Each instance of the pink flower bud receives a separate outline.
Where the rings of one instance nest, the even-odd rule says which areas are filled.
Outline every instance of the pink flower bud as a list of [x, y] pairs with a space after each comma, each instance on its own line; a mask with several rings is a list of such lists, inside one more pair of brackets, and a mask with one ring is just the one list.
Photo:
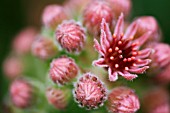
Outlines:
[[116, 17], [117, 19], [122, 12], [125, 16], [128, 16], [129, 15], [131, 10], [132, 4], [131, 0], [106, 0], [110, 5], [112, 9], [112, 11]]
[[85, 32], [82, 26], [75, 22], [76, 21], [71, 20], [69, 21], [65, 21], [60, 25], [58, 27], [56, 31], [56, 39], [62, 47], [63, 48], [67, 50], [69, 52], [80, 52], [82, 49], [84, 45], [86, 37], [85, 34]]
[[61, 85], [71, 81], [71, 80], [77, 76], [78, 72], [78, 67], [73, 59], [68, 57], [62, 57], [60, 58], [54, 59], [51, 64], [50, 73], [50, 75], [51, 79], [55, 82], [53, 83], [61, 84]]
[[11, 85], [10, 89], [10, 93], [12, 101], [16, 107], [22, 108], [26, 108], [30, 106], [30, 104], [32, 97], [32, 88], [31, 86], [27, 81], [23, 80], [15, 80]]
[[64, 6], [66, 9], [68, 13], [71, 17], [73, 17], [77, 16], [82, 13], [82, 11], [84, 8], [91, 0], [67, 0], [64, 5]]
[[83, 14], [83, 22], [84, 24], [87, 28], [90, 33], [95, 35], [99, 35], [100, 33], [100, 23], [102, 22], [102, 18], [104, 18], [111, 28], [113, 19], [113, 14], [111, 8], [107, 2], [100, 0], [93, 0], [95, 1], [91, 0], [93, 1], [89, 3], [86, 7]]
[[143, 100], [143, 106], [144, 110], [148, 113], [170, 113], [170, 108], [169, 99], [169, 95], [167, 91], [161, 88], [157, 88], [159, 89], [150, 90], [150, 91], [146, 93], [145, 97], [141, 100]]
[[137, 96], [132, 89], [130, 89], [126, 87], [116, 87], [116, 89], [115, 87], [109, 95], [108, 98], [108, 110], [112, 113], [133, 113], [137, 111], [140, 107], [140, 105], [139, 100]]
[[56, 28], [58, 24], [59, 24], [64, 20], [68, 19], [67, 15], [64, 8], [62, 6], [56, 5], [48, 5], [44, 10], [42, 16], [42, 20], [44, 25], [49, 28], [54, 29]]
[[160, 31], [157, 21], [154, 17], [150, 16], [142, 16], [144, 17], [140, 17], [135, 20], [140, 22], [138, 22], [138, 29], [136, 33], [135, 37], [138, 37], [147, 32], [150, 31], [152, 32], [152, 35], [150, 37], [150, 41], [159, 41], [161, 36], [160, 35]]
[[154, 80], [159, 83], [163, 85], [165, 85], [169, 83], [170, 83], [170, 75], [169, 77], [170, 73], [170, 65], [169, 65], [165, 67], [159, 74], [154, 77]]
[[106, 99], [106, 89], [103, 85], [101, 81], [94, 75], [91, 74], [91, 73], [87, 73], [83, 75], [76, 84], [75, 86], [74, 95], [74, 96], [76, 100], [82, 108], [83, 107], [87, 107], [88, 109], [97, 108], [98, 106], [102, 106], [104, 102]]
[[13, 42], [13, 47], [15, 51], [19, 54], [25, 54], [29, 52], [30, 52], [32, 43], [34, 40], [37, 33], [37, 31], [33, 28], [27, 28], [23, 30], [15, 37], [15, 38]]
[[21, 75], [21, 74], [23, 70], [23, 64], [22, 63], [18, 58], [14, 57], [10, 57], [8, 58], [4, 61], [3, 68], [4, 73], [8, 78], [13, 79]]
[[154, 44], [150, 44], [149, 47], [153, 49], [154, 52], [152, 53], [150, 57], [152, 61], [151, 66], [153, 70], [151, 71], [155, 71], [154, 70], [158, 72], [161, 71], [159, 70], [170, 64], [170, 46], [168, 44], [162, 43], [152, 43]]
[[52, 40], [52, 39], [47, 38], [40, 36], [38, 39], [33, 42], [32, 49], [32, 54], [40, 58], [45, 60], [48, 59], [49, 59], [55, 56], [57, 52], [57, 49], [53, 41]]
[[52, 88], [48, 88], [46, 92], [46, 96], [49, 103], [51, 104], [56, 108], [61, 110], [65, 109], [68, 103], [68, 97], [67, 99], [68, 95], [66, 91], [65, 93], [63, 90]]

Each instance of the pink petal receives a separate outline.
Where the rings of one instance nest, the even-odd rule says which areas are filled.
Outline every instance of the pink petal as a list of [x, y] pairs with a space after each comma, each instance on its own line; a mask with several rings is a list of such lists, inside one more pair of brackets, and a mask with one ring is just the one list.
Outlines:
[[147, 68], [148, 70], [149, 66], [146, 66], [144, 67], [132, 69], [130, 69], [127, 71], [134, 73], [141, 74], [146, 71]]
[[118, 79], [118, 75], [117, 72], [112, 72], [112, 69], [110, 67], [108, 70], [109, 76], [109, 80], [112, 81], [116, 81]]
[[152, 53], [152, 49], [149, 48], [139, 51], [140, 54], [136, 57], [138, 58], [145, 58], [150, 57], [148, 56]]
[[106, 40], [107, 38], [108, 42], [112, 42], [113, 40], [111, 32], [109, 28], [108, 22], [107, 24], [104, 18], [102, 18], [101, 28], [105, 33], [106, 35]]
[[105, 64], [105, 60], [103, 58], [99, 58], [98, 60], [93, 61], [92, 65], [93, 64], [94, 66], [105, 67], [109, 67], [107, 66], [109, 65]]
[[128, 80], [132, 80], [137, 77], [139, 77], [135, 74], [132, 74], [127, 72], [121, 73], [123, 72], [118, 72], [119, 74]]
[[117, 23], [114, 31], [114, 36], [115, 34], [118, 38], [119, 39], [121, 35], [122, 32], [123, 34], [124, 22], [124, 16], [122, 12], [121, 15], [120, 15]]
[[139, 43], [138, 46], [139, 47], [145, 43], [150, 37], [152, 33], [153, 32], [148, 31], [150, 32], [147, 32], [143, 35], [135, 40], [134, 41], [135, 43]]
[[105, 32], [101, 29], [100, 43], [101, 43], [102, 50], [106, 53], [107, 50], [110, 46], [109, 42], [107, 41]]
[[145, 59], [147, 60], [141, 60], [140, 62], [136, 63], [136, 66], [134, 67], [142, 67], [147, 65], [152, 61], [149, 59]]
[[102, 50], [100, 45], [96, 39], [94, 39], [94, 48], [103, 56], [104, 56], [104, 52]]
[[129, 38], [134, 37], [135, 34], [137, 30], [138, 26], [136, 25], [138, 25], [138, 21], [133, 22], [129, 27], [128, 27], [126, 32], [123, 38], [124, 39], [125, 39]]

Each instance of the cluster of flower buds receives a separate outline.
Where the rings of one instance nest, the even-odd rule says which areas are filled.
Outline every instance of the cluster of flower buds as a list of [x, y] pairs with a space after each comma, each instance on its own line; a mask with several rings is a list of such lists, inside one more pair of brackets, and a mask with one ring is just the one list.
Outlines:
[[[124, 20], [130, 13], [132, 5], [131, 0], [69, 0], [62, 5], [48, 5], [44, 10], [42, 16], [43, 27], [41, 32], [37, 33], [32, 27], [24, 30], [15, 37], [13, 44], [13, 52], [14, 56], [7, 58], [4, 63], [4, 73], [13, 80], [11, 84], [10, 91], [11, 100], [17, 108], [26, 108], [30, 106], [33, 95], [33, 86], [40, 88], [40, 92], [35, 92], [41, 97], [46, 93], [47, 102], [43, 104], [44, 106], [49, 103], [59, 110], [64, 110], [69, 107], [71, 91], [73, 91], [73, 97], [80, 107], [84, 107], [89, 110], [99, 108], [107, 102], [106, 106], [108, 111], [112, 113], [135, 113], [140, 107], [139, 99], [134, 90], [126, 87], [132, 82], [127, 82], [127, 86], [122, 86], [124, 80], [117, 78], [120, 76], [130, 81], [136, 78], [140, 74], [144, 74], [149, 75], [149, 73], [145, 73], [149, 67], [154, 80], [161, 83], [170, 83], [170, 46], [167, 44], [159, 42], [162, 39], [158, 23], [155, 18], [151, 16], [138, 17], [131, 23]], [[168, 94], [163, 89], [152, 90], [143, 98], [144, 108], [148, 113], [170, 113], [170, 106]], [[26, 79], [16, 79], [19, 75], [25, 75], [32, 72], [33, 76], [27, 76], [29, 80], [33, 80], [30, 85]], [[135, 83], [134, 87], [139, 86], [138, 92], [145, 86], [139, 77], [139, 83]], [[26, 63], [32, 61], [37, 61], [31, 65], [36, 71], [32, 71]], [[45, 70], [48, 75], [47, 81], [43, 75], [46, 75]], [[146, 83], [150, 89], [152, 83]], [[39, 74], [42, 75], [42, 80], [39, 79]], [[31, 50], [32, 54], [31, 55], [27, 54]], [[47, 67], [50, 61], [50, 68]], [[76, 81], [73, 87], [73, 80]], [[96, 61], [97, 53], [99, 57]], [[22, 60], [25, 64], [23, 67]], [[35, 56], [39, 58], [35, 60]], [[38, 76], [36, 80], [34, 76]], [[45, 65], [40, 66], [41, 63]], [[26, 66], [28, 69], [24, 70]], [[102, 67], [103, 69], [95, 67]], [[88, 32], [86, 33], [86, 27]], [[95, 56], [94, 60], [92, 56]], [[74, 18], [75, 20], [69, 19]], [[76, 17], [81, 16], [81, 18]], [[107, 85], [110, 87], [105, 87]]]

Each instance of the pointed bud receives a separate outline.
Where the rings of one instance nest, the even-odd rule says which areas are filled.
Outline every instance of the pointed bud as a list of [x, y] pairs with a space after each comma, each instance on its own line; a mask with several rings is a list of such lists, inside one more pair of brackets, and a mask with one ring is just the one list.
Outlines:
[[133, 113], [137, 111], [140, 107], [140, 105], [139, 100], [137, 96], [132, 89], [130, 89], [126, 87], [116, 87], [116, 89], [115, 87], [109, 95], [108, 98], [108, 110], [112, 113]]
[[83, 49], [86, 37], [85, 35], [85, 31], [83, 27], [74, 21], [72, 20], [68, 21], [64, 21], [61, 25], [59, 25], [56, 31], [55, 37], [56, 35], [56, 40], [58, 41], [62, 48], [67, 50], [69, 52], [77, 52], [77, 53], [81, 51]]
[[47, 28], [51, 28], [51, 29], [55, 30], [55, 29], [59, 23], [60, 24], [63, 20], [69, 19], [68, 18], [65, 11], [64, 7], [57, 5], [48, 5], [44, 10], [42, 15], [42, 19], [43, 23]]
[[13, 42], [13, 48], [15, 51], [16, 52], [19, 54], [25, 54], [30, 52], [32, 43], [34, 41], [36, 34], [37, 36], [37, 31], [33, 28], [27, 28], [23, 30], [22, 30], [15, 38]]
[[96, 108], [103, 105], [103, 104], [106, 99], [106, 89], [103, 85], [101, 81], [94, 75], [91, 74], [91, 73], [87, 73], [83, 75], [75, 85], [74, 96], [76, 100], [80, 105], [81, 107], [85, 107], [89, 109]]
[[55, 56], [57, 52], [57, 49], [52, 39], [46, 38], [42, 36], [40, 36], [37, 38], [38, 39], [34, 41], [32, 45], [32, 54], [42, 59], [46, 60], [51, 58]]
[[54, 59], [51, 64], [50, 72], [50, 76], [54, 83], [60, 84], [62, 85], [66, 83], [71, 81], [71, 80], [77, 76], [78, 72], [78, 67], [73, 59], [68, 57], [62, 57], [60, 58]]
[[170, 65], [169, 65], [165, 67], [159, 74], [154, 77], [154, 80], [158, 83], [163, 84], [161, 85], [166, 85], [170, 83], [170, 78], [169, 73], [170, 75]]
[[150, 91], [146, 93], [144, 98], [142, 99], [143, 101], [143, 106], [144, 110], [148, 113], [170, 113], [170, 107], [169, 100], [169, 96], [168, 92], [165, 89], [159, 88], [151, 90]]
[[151, 65], [151, 70], [150, 68], [151, 73], [155, 74], [156, 72], [156, 74], [160, 72], [161, 70], [162, 72], [162, 69], [168, 65], [170, 65], [170, 46], [168, 44], [162, 43], [152, 43], [154, 44], [149, 44], [149, 45], [148, 47], [153, 49], [153, 53], [151, 54], [150, 59], [152, 60]]
[[32, 93], [33, 89], [32, 91], [32, 87], [27, 81], [23, 80], [18, 80], [20, 79], [16, 80], [11, 84], [10, 89], [10, 93], [12, 101], [16, 107], [21, 108], [26, 108], [30, 106], [32, 97], [33, 96]]
[[63, 110], [67, 107], [68, 101], [68, 96], [69, 98], [68, 92], [63, 90], [52, 88], [48, 88], [46, 92], [46, 96], [49, 103], [55, 107], [57, 109]]
[[83, 14], [83, 22], [84, 24], [87, 28], [89, 32], [90, 33], [97, 36], [98, 35], [100, 34], [100, 26], [103, 18], [105, 19], [107, 23], [109, 23], [110, 28], [112, 26], [113, 16], [111, 8], [107, 2], [100, 0], [94, 0], [94, 1], [92, 0], [86, 7]]
[[138, 29], [136, 33], [135, 37], [139, 37], [145, 33], [149, 31], [153, 32], [152, 33], [152, 34], [149, 39], [151, 40], [149, 41], [159, 41], [161, 36], [159, 35], [161, 35], [160, 32], [159, 26], [157, 21], [154, 17], [150, 16], [142, 16], [144, 17], [140, 17], [135, 20], [136, 21], [138, 21]]
[[131, 0], [106, 0], [110, 5], [112, 9], [112, 11], [117, 19], [118, 19], [119, 15], [122, 13], [126, 16], [128, 16], [129, 15], [131, 10], [132, 4]]
[[8, 78], [13, 79], [19, 76], [20, 76], [23, 71], [23, 65], [20, 59], [19, 59], [15, 57], [10, 57], [8, 58], [4, 61], [3, 68], [4, 73]]

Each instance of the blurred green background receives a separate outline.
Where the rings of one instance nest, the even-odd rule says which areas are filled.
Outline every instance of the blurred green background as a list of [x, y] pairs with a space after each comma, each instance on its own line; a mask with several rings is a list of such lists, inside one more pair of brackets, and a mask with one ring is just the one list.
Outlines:
[[[41, 26], [41, 13], [45, 5], [53, 3], [60, 3], [64, 1], [65, 0], [0, 0], [0, 65], [2, 65], [3, 59], [6, 57], [10, 50], [11, 41], [12, 41], [17, 32], [26, 26], [33, 26], [37, 27], [37, 28]], [[131, 0], [133, 1], [133, 5], [131, 17], [132, 21], [134, 17], [138, 16], [147, 15], [151, 15], [155, 17], [158, 21], [163, 33], [163, 41], [167, 43], [170, 43], [170, 0]], [[0, 74], [0, 102], [2, 102], [3, 97], [6, 93], [8, 89], [8, 80], [4, 77], [2, 72], [2, 68], [1, 67]]]

